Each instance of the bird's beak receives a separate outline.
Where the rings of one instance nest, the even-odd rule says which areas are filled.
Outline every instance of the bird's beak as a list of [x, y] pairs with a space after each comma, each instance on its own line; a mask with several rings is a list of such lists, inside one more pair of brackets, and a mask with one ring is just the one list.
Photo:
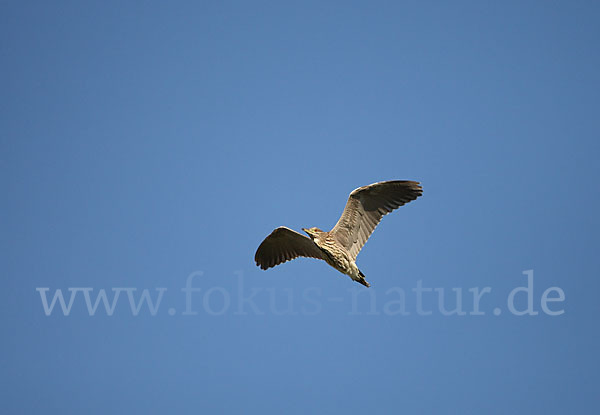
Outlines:
[[300, 228], [302, 229], [302, 231], [306, 232], [308, 231], [304, 228]]

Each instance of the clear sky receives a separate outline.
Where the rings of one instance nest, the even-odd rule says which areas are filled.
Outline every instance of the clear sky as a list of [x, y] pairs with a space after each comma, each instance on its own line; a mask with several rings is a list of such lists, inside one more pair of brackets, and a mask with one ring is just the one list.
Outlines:
[[[598, 326], [600, 282], [599, 232], [600, 124], [600, 5], [596, 2], [503, 1], [499, 2], [236, 2], [15, 2], [0, 4], [0, 95], [1, 273], [0, 412], [8, 414], [256, 413], [549, 414], [598, 412], [600, 378]], [[390, 179], [422, 181], [424, 196], [385, 217], [357, 259], [372, 288], [367, 290], [318, 260], [299, 259], [264, 272], [252, 261], [258, 244], [277, 226], [331, 228], [338, 219], [350, 191], [362, 185]], [[145, 289], [154, 307], [138, 303]], [[99, 304], [92, 316], [85, 299]], [[64, 295], [66, 312], [61, 307], [57, 289]], [[478, 310], [474, 308], [474, 293], [481, 294]]]

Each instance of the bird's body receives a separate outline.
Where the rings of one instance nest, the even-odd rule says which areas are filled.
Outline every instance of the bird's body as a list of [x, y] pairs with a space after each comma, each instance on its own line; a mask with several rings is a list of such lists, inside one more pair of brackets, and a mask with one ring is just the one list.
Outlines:
[[256, 264], [264, 270], [300, 256], [321, 259], [339, 271], [349, 276], [354, 280], [368, 287], [370, 286], [356, 264], [356, 257], [383, 216], [390, 212], [422, 195], [422, 189], [418, 182], [408, 181], [387, 181], [357, 188], [350, 194], [345, 208], [338, 222], [329, 232], [325, 232], [315, 227], [302, 230], [310, 237], [305, 236], [286, 227], [278, 227], [262, 242], [257, 251], [255, 257]]
[[330, 265], [339, 271], [349, 276], [354, 280], [368, 287], [370, 285], [366, 281], [355, 262], [351, 257], [348, 251], [341, 246], [330, 232], [319, 232], [316, 237], [313, 238], [313, 242], [318, 246], [325, 255], [325, 261]]

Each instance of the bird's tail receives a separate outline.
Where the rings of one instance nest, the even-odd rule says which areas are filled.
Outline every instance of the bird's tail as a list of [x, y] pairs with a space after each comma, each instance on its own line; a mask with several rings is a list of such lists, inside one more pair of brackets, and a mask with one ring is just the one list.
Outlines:
[[370, 287], [370, 285], [366, 280], [366, 278], [364, 274], [359, 269], [359, 277], [361, 277], [357, 280], [355, 280], [366, 287]]

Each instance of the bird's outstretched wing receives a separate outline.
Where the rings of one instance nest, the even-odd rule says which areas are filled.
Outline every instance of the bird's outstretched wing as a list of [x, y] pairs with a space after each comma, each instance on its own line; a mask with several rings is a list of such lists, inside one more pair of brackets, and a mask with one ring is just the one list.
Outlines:
[[264, 270], [301, 256], [304, 257], [310, 257], [318, 259], [325, 259], [324, 255], [311, 239], [301, 234], [286, 227], [278, 227], [268, 236], [264, 240], [257, 249], [255, 256], [255, 263]]
[[339, 243], [347, 249], [354, 260], [383, 216], [390, 212], [422, 195], [422, 188], [417, 181], [385, 181], [358, 188], [351, 192], [343, 213], [331, 232]]

